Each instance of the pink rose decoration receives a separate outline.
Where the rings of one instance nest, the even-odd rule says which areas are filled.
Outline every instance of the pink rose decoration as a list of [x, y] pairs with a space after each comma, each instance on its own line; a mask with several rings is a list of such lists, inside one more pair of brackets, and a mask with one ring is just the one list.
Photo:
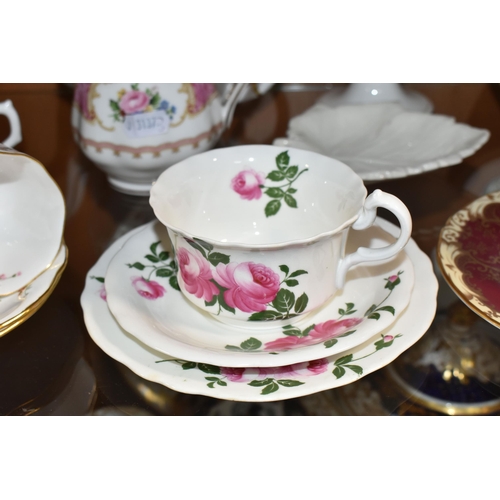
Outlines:
[[253, 170], [245, 170], [238, 173], [231, 181], [231, 188], [244, 199], [250, 200], [255, 199], [259, 199], [262, 195], [262, 186], [264, 182], [264, 174], [256, 172]]
[[387, 280], [392, 283], [396, 281], [399, 277], [398, 275], [393, 275], [391, 276], [387, 279]]
[[163, 296], [166, 291], [163, 286], [154, 281], [148, 281], [141, 277], [131, 277], [132, 283], [136, 291], [143, 297], [150, 300], [154, 300]]
[[149, 96], [144, 92], [136, 90], [132, 90], [123, 95], [119, 103], [119, 107], [125, 114], [129, 114], [136, 113], [143, 111], [148, 105], [150, 100]]
[[383, 338], [384, 343], [389, 342], [394, 340], [394, 336], [389, 335], [385, 335]]
[[106, 290], [104, 285], [102, 285], [99, 291], [99, 295], [102, 300], [107, 301], [107, 295]]
[[219, 291], [215, 284], [211, 282], [212, 276], [210, 265], [203, 257], [200, 252], [196, 250], [192, 253], [184, 248], [179, 248], [177, 252], [177, 257], [180, 273], [185, 289], [190, 293], [194, 295], [198, 298], [202, 298], [209, 303], [212, 300], [214, 295], [218, 295]]
[[210, 98], [216, 91], [214, 84], [210, 83], [190, 83], [193, 90], [195, 100], [194, 105], [190, 105], [189, 112], [192, 113], [197, 113], [203, 109]]
[[85, 119], [90, 120], [95, 118], [94, 114], [89, 110], [88, 103], [88, 96], [91, 84], [89, 83], [77, 83], [74, 92], [74, 100], [78, 107], [82, 113]]
[[230, 381], [234, 382], [238, 382], [242, 381], [243, 377], [244, 374], [246, 369], [244, 368], [243, 368], [221, 367], [221, 374], [228, 378]]
[[341, 320], [331, 320], [315, 325], [314, 329], [310, 331], [308, 335], [304, 337], [299, 337], [290, 335], [279, 338], [265, 344], [265, 349], [269, 351], [278, 350], [289, 350], [298, 347], [317, 344], [336, 337], [345, 333], [362, 322], [362, 318], [350, 318]]
[[221, 286], [228, 289], [224, 292], [224, 299], [229, 306], [247, 313], [265, 311], [266, 305], [274, 300], [280, 288], [280, 278], [273, 270], [261, 264], [256, 264], [252, 262], [240, 263], [218, 264], [214, 271], [214, 279]]

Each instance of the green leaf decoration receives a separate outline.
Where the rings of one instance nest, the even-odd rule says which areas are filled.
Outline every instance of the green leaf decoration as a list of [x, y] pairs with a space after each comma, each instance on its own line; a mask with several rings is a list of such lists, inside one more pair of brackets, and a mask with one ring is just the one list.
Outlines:
[[310, 325], [310, 326], [303, 330], [302, 335], [304, 337], [309, 335], [309, 332], [315, 328], [315, 324]]
[[245, 341], [240, 344], [241, 349], [248, 351], [258, 350], [262, 345], [262, 342], [255, 338], [251, 337]]
[[283, 334], [289, 336], [303, 337], [303, 335], [300, 329], [294, 328], [290, 329], [283, 329]]
[[106, 280], [102, 277], [97, 277], [94, 276], [90, 277], [101, 283], [104, 283], [105, 281]]
[[392, 283], [391, 281], [387, 281], [385, 288], [390, 290], [392, 291], [395, 287], [401, 283], [401, 281], [399, 277], [394, 281]]
[[265, 387], [264, 388], [261, 392], [262, 395], [265, 395], [273, 393], [279, 390], [279, 385], [275, 382], [273, 380], [273, 382]]
[[165, 251], [161, 251], [159, 255], [159, 259], [162, 261], [168, 260], [169, 258], [169, 252]]
[[202, 246], [197, 243], [193, 240], [189, 239], [186, 239], [186, 242], [191, 246], [196, 249], [202, 254], [205, 259], [207, 258], [205, 251]]
[[297, 173], [299, 168], [298, 166], [291, 166], [286, 169], [285, 174], [288, 179], [293, 179]]
[[267, 178], [273, 181], [282, 181], [284, 178], [285, 180], [285, 173], [282, 171], [276, 170], [272, 170], [267, 176]]
[[177, 276], [172, 276], [171, 278], [170, 276], [169, 282], [170, 286], [175, 289], [175, 290], [180, 291], [180, 288], [178, 283]]
[[339, 379], [345, 375], [345, 373], [346, 373], [344, 368], [340, 366], [336, 366], [332, 372], [334, 376], [338, 379]]
[[304, 383], [296, 380], [286, 379], [281, 379], [276, 381], [278, 384], [284, 387], [294, 387], [305, 384]]
[[227, 345], [226, 344], [225, 349], [233, 351], [241, 351], [242, 349], [238, 346], [231, 345]]
[[291, 187], [287, 189], [287, 193], [289, 194], [293, 194], [297, 192], [297, 189], [293, 188], [291, 188]]
[[196, 368], [196, 363], [194, 362], [186, 362], [181, 365], [183, 370], [193, 369]]
[[274, 199], [267, 204], [265, 208], [265, 213], [266, 217], [268, 217], [274, 215], [279, 211], [281, 207], [281, 203], [280, 200], [278, 200]]
[[279, 291], [272, 303], [273, 307], [278, 311], [284, 313], [288, 313], [293, 307], [295, 303], [295, 297], [294, 293], [289, 290], [283, 288], [279, 290]]
[[350, 369], [354, 372], [359, 375], [362, 375], [363, 373], [363, 368], [357, 365], [345, 365], [345, 367]]
[[145, 269], [145, 266], [139, 262], [135, 262], [134, 264], [127, 264], [129, 268], [134, 268], [142, 271], [143, 270]]
[[354, 307], [354, 303], [346, 303], [346, 308], [348, 311], [353, 309]]
[[151, 255], [146, 255], [145, 258], [151, 262], [156, 263], [158, 263], [160, 261], [158, 257]]
[[235, 309], [229, 306], [225, 301], [223, 293], [222, 292], [216, 297], [218, 297], [218, 301], [221, 307], [227, 311], [232, 313], [235, 314]]
[[205, 380], [209, 381], [213, 381], [216, 382], [220, 379], [217, 377], [205, 377]]
[[209, 301], [205, 301], [205, 306], [209, 307], [215, 305], [217, 303], [218, 297], [217, 295], [214, 295], [212, 299]]
[[150, 105], [154, 108], [158, 107], [159, 104], [161, 99], [159, 93], [156, 93], [152, 98], [150, 101]]
[[365, 317], [370, 315], [373, 311], [374, 312], [377, 306], [374, 303], [365, 313]]
[[293, 279], [289, 279], [285, 281], [285, 284], [290, 287], [294, 287], [298, 285], [300, 283], [297, 280]]
[[227, 386], [227, 384], [224, 380], [220, 379], [218, 379], [217, 382], [218, 385], [221, 386]]
[[352, 360], [353, 356], [353, 354], [349, 354], [349, 355], [344, 356], [336, 360], [334, 364], [337, 366], [342, 365], [344, 365], [348, 363]]
[[253, 387], [262, 387], [270, 384], [274, 381], [273, 380], [272, 378], [265, 378], [267, 379], [259, 380], [254, 380], [247, 384]]
[[205, 373], [212, 374], [220, 375], [220, 369], [218, 366], [202, 363], [198, 363], [198, 368]]
[[213, 250], [213, 245], [198, 238], [194, 238], [194, 240], [198, 243], [204, 248], [208, 250], [209, 252]]
[[289, 165], [290, 159], [289, 154], [288, 156], [288, 151], [285, 151], [281, 153], [276, 157], [276, 164], [279, 169], [283, 169], [287, 167]]
[[336, 338], [334, 338], [324, 342], [324, 346], [327, 348], [330, 348], [335, 345], [338, 341]]
[[110, 99], [109, 104], [112, 110], [119, 113], [120, 112], [120, 108], [118, 102]]
[[299, 276], [304, 274], [308, 274], [308, 271], [302, 270], [298, 270], [293, 272], [292, 272], [289, 277], [291, 278]]
[[380, 318], [380, 314], [378, 313], [373, 313], [368, 316], [368, 319], [372, 319], [377, 320]]
[[131, 88], [134, 90], [139, 90], [139, 84], [137, 83], [133, 84], [131, 84]]
[[210, 388], [214, 388], [215, 382], [211, 382], [206, 385]]
[[395, 311], [394, 307], [390, 306], [385, 306], [378, 308], [377, 311], [385, 311], [389, 312], [393, 315], [395, 315]]
[[258, 313], [254, 313], [247, 319], [250, 321], [270, 321], [278, 319], [283, 319], [283, 315], [275, 311], [267, 310], [266, 311], [256, 312]]
[[285, 265], [280, 265], [279, 268], [283, 273], [287, 276], [289, 272], [289, 267]]
[[285, 192], [280, 188], [268, 188], [267, 190], [266, 188], [265, 194], [272, 198], [282, 198], [285, 194]]
[[157, 269], [155, 274], [156, 274], [157, 277], [162, 277], [164, 278], [172, 276], [174, 271], [172, 269], [164, 268], [159, 268], [161, 269]]
[[297, 208], [297, 202], [295, 198], [289, 194], [285, 194], [284, 199], [287, 205], [293, 208]]
[[158, 241], [150, 245], [150, 250], [152, 254], [157, 255], [157, 248], [160, 243], [160, 241]]
[[344, 309], [340, 308], [338, 310], [338, 314], [342, 316], [343, 316], [347, 313], [346, 312]]
[[302, 313], [306, 308], [308, 303], [308, 297], [306, 293], [304, 293], [298, 297], [296, 302], [295, 304], [294, 311], [298, 314]]
[[208, 255], [208, 260], [215, 268], [219, 263], [228, 264], [230, 261], [230, 257], [227, 255], [221, 253], [215, 252], [214, 252]]
[[346, 337], [356, 332], [356, 330], [351, 330], [349, 331], [344, 333], [338, 336], [338, 338], [341, 338]]

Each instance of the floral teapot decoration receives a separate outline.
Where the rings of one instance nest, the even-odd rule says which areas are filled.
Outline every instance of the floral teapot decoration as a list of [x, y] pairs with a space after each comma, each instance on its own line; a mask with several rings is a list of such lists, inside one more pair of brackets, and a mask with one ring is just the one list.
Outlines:
[[153, 183], [166, 168], [194, 154], [205, 151], [213, 147], [223, 132], [231, 123], [235, 107], [249, 85], [245, 83], [227, 84], [223, 95], [213, 83], [80, 83], [75, 86], [71, 121], [75, 140], [88, 158], [105, 172], [111, 185], [117, 190], [126, 193], [147, 196]]

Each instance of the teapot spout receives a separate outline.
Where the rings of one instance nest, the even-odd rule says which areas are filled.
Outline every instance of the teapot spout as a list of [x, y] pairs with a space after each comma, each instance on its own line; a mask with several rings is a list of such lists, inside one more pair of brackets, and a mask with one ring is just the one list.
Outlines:
[[225, 94], [223, 97], [224, 99], [222, 109], [222, 130], [226, 130], [231, 124], [236, 106], [239, 101], [239, 97], [244, 93], [249, 85], [249, 83], [235, 83], [227, 85]]

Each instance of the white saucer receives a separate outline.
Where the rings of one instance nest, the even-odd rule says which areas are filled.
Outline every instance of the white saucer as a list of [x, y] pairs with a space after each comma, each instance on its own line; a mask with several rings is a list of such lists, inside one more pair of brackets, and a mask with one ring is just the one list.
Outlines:
[[490, 132], [461, 123], [457, 123], [453, 117], [442, 115], [406, 111], [402, 106], [394, 103], [387, 103], [356, 105], [334, 107], [319, 101], [303, 113], [291, 119], [288, 126], [287, 138], [276, 138], [272, 144], [283, 147], [292, 147], [316, 152], [337, 159], [351, 167], [364, 181], [379, 181], [410, 176], [461, 163], [463, 159], [473, 154], [486, 143], [490, 136]]
[[[415, 285], [410, 304], [393, 325], [355, 349], [327, 358], [320, 362], [302, 363], [292, 368], [271, 368], [226, 369], [201, 363], [187, 362], [167, 357], [143, 344], [120, 327], [110, 312], [105, 299], [103, 283], [95, 278], [104, 276], [110, 261], [131, 234], [136, 234], [140, 228], [116, 241], [101, 257], [88, 273], [86, 285], [81, 297], [81, 303], [87, 328], [92, 339], [110, 356], [125, 365], [139, 376], [184, 393], [205, 395], [217, 398], [238, 401], [257, 401], [262, 402], [288, 399], [302, 396], [352, 383], [389, 363], [421, 338], [431, 324], [436, 312], [437, 282], [430, 260], [418, 247], [413, 239], [407, 244], [406, 251], [415, 268]], [[392, 224], [379, 219], [380, 227], [394, 235], [398, 231]]]
[[51, 267], [34, 280], [26, 287], [22, 289], [17, 293], [12, 294], [5, 297], [0, 297], [0, 337], [4, 335], [25, 321], [40, 308], [50, 295], [57, 284], [67, 263], [68, 253], [66, 245], [63, 242]]
[[65, 206], [62, 194], [58, 186], [45, 169], [37, 160], [11, 149], [0, 147], [0, 296], [5, 296], [19, 291], [51, 266], [61, 246], [65, 216]]
[[[268, 322], [262, 330], [254, 327], [250, 329], [232, 327], [222, 323], [195, 307], [177, 290], [169, 284], [174, 273], [170, 240], [164, 226], [156, 221], [146, 225], [129, 239], [112, 259], [105, 276], [108, 307], [120, 325], [144, 344], [167, 355], [192, 361], [235, 367], [267, 367], [307, 361], [333, 355], [361, 344], [392, 324], [409, 303], [414, 283], [414, 271], [410, 258], [403, 252], [389, 260], [368, 266], [361, 265], [350, 271], [345, 289], [318, 311], [309, 314], [291, 328], [269, 328]], [[379, 227], [375, 226], [366, 231], [351, 231], [348, 243], [350, 247], [384, 246], [395, 240]], [[389, 276], [396, 280], [394, 286], [389, 280]], [[160, 268], [159, 278], [154, 268]]]

